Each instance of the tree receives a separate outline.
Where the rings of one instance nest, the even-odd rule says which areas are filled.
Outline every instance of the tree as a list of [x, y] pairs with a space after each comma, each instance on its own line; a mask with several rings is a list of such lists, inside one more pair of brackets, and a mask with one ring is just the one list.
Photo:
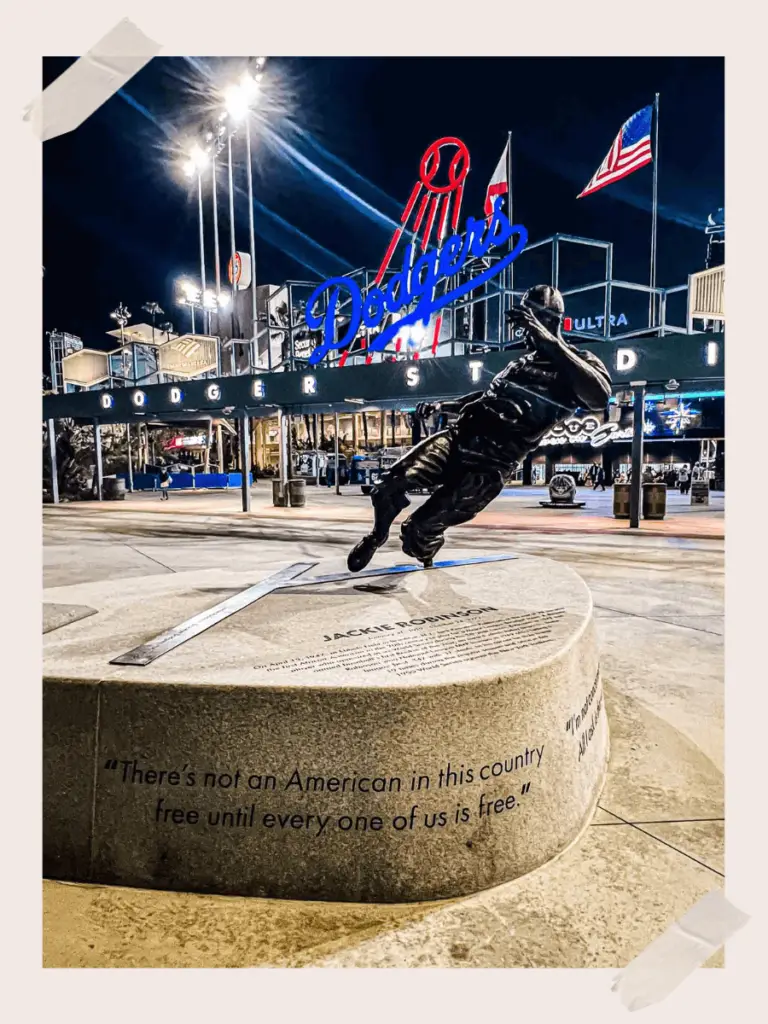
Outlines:
[[[94, 497], [95, 466], [96, 462], [94, 432], [93, 425], [77, 424], [73, 419], [55, 420], [57, 474], [59, 495], [62, 500], [86, 500]], [[127, 471], [127, 446], [124, 427], [120, 425], [105, 425], [101, 427], [102, 461], [104, 475]], [[43, 428], [43, 490], [50, 500], [52, 495], [50, 453], [46, 424]]]

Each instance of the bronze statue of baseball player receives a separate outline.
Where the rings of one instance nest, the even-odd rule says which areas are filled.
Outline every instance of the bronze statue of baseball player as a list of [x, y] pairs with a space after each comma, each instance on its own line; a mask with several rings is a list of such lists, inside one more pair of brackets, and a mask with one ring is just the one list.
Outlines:
[[510, 362], [485, 389], [439, 406], [421, 406], [417, 411], [424, 415], [435, 411], [459, 413], [453, 424], [421, 441], [385, 473], [371, 493], [374, 515], [373, 529], [349, 552], [348, 567], [353, 573], [363, 569], [386, 540], [397, 515], [409, 505], [408, 490], [430, 489], [427, 500], [408, 517], [401, 527], [402, 551], [429, 568], [442, 545], [446, 528], [471, 520], [499, 494], [511, 472], [539, 443], [546, 433], [577, 410], [603, 410], [611, 393], [611, 378], [601, 359], [566, 342], [560, 332], [565, 303], [559, 291], [547, 285], [536, 285], [505, 315], [514, 328], [523, 328], [526, 353]]

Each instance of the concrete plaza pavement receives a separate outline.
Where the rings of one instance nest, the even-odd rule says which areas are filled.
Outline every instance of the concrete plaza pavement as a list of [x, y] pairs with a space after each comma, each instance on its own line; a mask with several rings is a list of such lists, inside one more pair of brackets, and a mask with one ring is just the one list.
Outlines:
[[[366, 524], [370, 518], [370, 500], [358, 486], [344, 486], [340, 496], [331, 487], [310, 485], [306, 486], [306, 505], [301, 508], [281, 508], [273, 506], [271, 480], [260, 480], [251, 489], [251, 513], [242, 512], [240, 489], [216, 490], [171, 490], [167, 501], [162, 500], [160, 490], [128, 493], [124, 501], [87, 502], [79, 507], [95, 512], [100, 510], [157, 512], [167, 515], [229, 515], [292, 522], [308, 520]], [[578, 488], [577, 499], [586, 503], [584, 508], [556, 510], [541, 507], [540, 502], [550, 500], [546, 487], [513, 487], [506, 489], [465, 528], [483, 527], [519, 531], [597, 533], [631, 533], [628, 521], [614, 518], [612, 509], [613, 493], [609, 487], [604, 491]], [[724, 534], [724, 492], [712, 492], [709, 506], [691, 505], [690, 497], [671, 489], [667, 494], [667, 513], [664, 520], [642, 520], [642, 533], [649, 535], [723, 538]], [[426, 499], [423, 495], [410, 495], [413, 508]]]
[[[661, 525], [669, 531], [607, 529], [610, 494], [581, 492], [590, 506], [583, 515], [538, 509], [539, 494], [528, 489], [499, 498], [474, 524], [451, 532], [444, 556], [515, 550], [566, 561], [588, 582], [595, 601], [612, 749], [608, 780], [593, 821], [581, 839], [556, 860], [525, 877], [467, 898], [407, 905], [361, 905], [213, 896], [44, 881], [44, 962], [46, 966], [172, 967], [339, 966], [384, 967], [622, 967], [708, 890], [723, 886], [723, 503], [673, 512]], [[44, 602], [74, 605], [90, 583], [158, 575], [270, 569], [305, 556], [319, 561], [340, 555], [356, 540], [370, 515], [366, 497], [309, 489], [306, 509], [272, 509], [267, 481], [254, 487], [254, 513], [239, 513], [239, 494], [174, 494], [162, 505], [157, 495], [135, 495], [120, 503], [86, 503], [48, 507], [44, 511]], [[395, 533], [380, 557], [398, 560]], [[715, 954], [709, 965], [722, 965], [722, 954]], [[540, 525], [519, 525], [527, 517]]]

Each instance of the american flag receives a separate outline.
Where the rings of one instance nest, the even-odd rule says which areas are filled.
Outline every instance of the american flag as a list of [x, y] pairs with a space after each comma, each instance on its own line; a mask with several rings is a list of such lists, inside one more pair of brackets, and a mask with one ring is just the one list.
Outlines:
[[585, 196], [628, 175], [653, 160], [651, 144], [651, 128], [653, 107], [650, 105], [637, 112], [625, 122], [602, 163], [586, 187], [577, 198]]

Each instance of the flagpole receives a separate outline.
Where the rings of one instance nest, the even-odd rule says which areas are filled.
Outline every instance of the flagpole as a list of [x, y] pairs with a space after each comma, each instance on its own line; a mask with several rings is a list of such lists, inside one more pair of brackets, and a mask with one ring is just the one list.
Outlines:
[[[507, 155], [507, 164], [506, 168], [507, 180], [508, 209], [507, 212], [509, 223], [514, 225], [513, 212], [512, 189], [512, 132], [508, 130]], [[509, 308], [512, 308], [514, 304], [514, 297], [513, 293], [514, 283], [514, 261], [509, 264], [508, 271]], [[508, 243], [509, 251], [512, 251], [514, 244], [513, 238], [511, 236]]]
[[651, 290], [649, 294], [649, 328], [656, 325], [656, 298], [654, 290], [656, 286], [657, 251], [658, 182], [658, 166], [659, 160], [658, 151], [659, 113], [659, 93], [655, 93], [653, 114], [654, 128], [653, 162], [652, 209], [652, 220], [650, 266], [650, 286]]

